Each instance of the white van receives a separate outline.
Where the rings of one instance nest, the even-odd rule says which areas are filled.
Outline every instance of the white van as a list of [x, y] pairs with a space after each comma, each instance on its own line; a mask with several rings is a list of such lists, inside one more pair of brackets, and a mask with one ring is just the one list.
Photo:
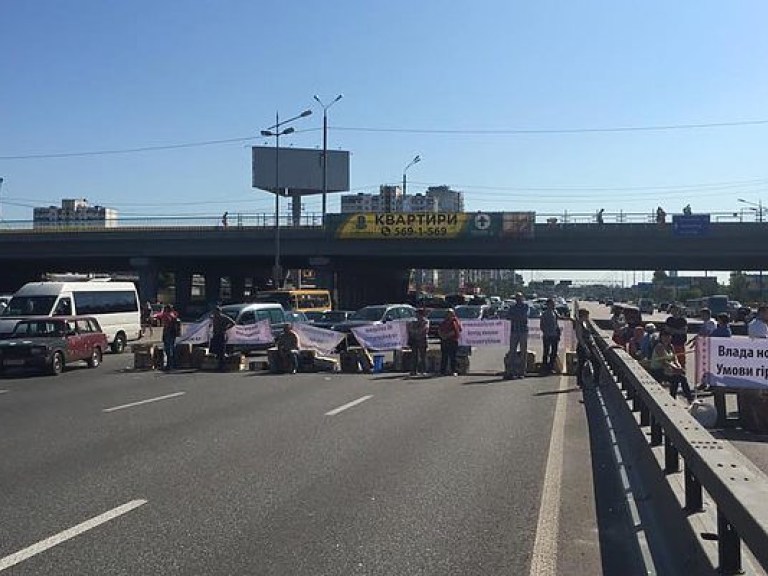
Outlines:
[[139, 339], [141, 334], [139, 300], [135, 285], [131, 282], [115, 282], [99, 280], [76, 282], [35, 282], [26, 284], [18, 290], [0, 315], [0, 337], [5, 337], [12, 332], [18, 318], [33, 316], [53, 316], [86, 315], [96, 318], [106, 336], [114, 353], [122, 353], [128, 341]]

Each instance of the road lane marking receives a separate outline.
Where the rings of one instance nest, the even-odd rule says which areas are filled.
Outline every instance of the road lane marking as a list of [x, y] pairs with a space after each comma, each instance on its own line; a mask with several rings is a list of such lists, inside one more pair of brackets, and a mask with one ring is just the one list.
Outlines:
[[147, 503], [147, 500], [139, 499], [127, 503], [52, 536], [10, 555], [0, 559], [0, 572], [5, 570], [30, 558], [96, 527], [127, 513]]
[[117, 406], [109, 408], [103, 409], [103, 412], [107, 413], [119, 410], [133, 407], [145, 404], [159, 401], [176, 397], [180, 396], [186, 393], [183, 391], [162, 396], [139, 401], [127, 404]]
[[4, 394], [9, 392], [9, 390], [2, 389], [4, 390], [0, 390], [0, 394]]
[[567, 396], [564, 392], [568, 387], [568, 377], [564, 375], [560, 380], [552, 426], [551, 436], [544, 479], [531, 563], [529, 574], [533, 576], [555, 576], [557, 572], [557, 561], [561, 495], [562, 470], [563, 466], [565, 419], [567, 404]]
[[333, 416], [338, 414], [343, 411], [362, 403], [369, 399], [373, 397], [372, 395], [367, 395], [353, 401], [343, 405], [330, 411], [325, 414], [327, 416]]

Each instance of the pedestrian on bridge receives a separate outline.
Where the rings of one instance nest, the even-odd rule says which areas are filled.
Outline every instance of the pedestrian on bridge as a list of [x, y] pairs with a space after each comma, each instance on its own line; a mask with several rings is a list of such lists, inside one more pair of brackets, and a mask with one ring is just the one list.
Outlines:
[[515, 303], [507, 309], [507, 317], [510, 321], [510, 347], [505, 359], [504, 379], [521, 379], [525, 377], [527, 360], [527, 349], [528, 327], [529, 306], [524, 300], [524, 296], [520, 291], [515, 294]]
[[225, 211], [223, 215], [222, 216], [221, 221], [222, 227], [226, 229], [228, 226], [228, 211]]
[[603, 216], [604, 212], [604, 208], [602, 208], [597, 212], [596, 216], [596, 220], [597, 224], [601, 225], [604, 224], [604, 220]]
[[661, 206], [658, 206], [656, 210], [656, 223], [659, 224], [664, 224], [666, 221], [666, 213]]

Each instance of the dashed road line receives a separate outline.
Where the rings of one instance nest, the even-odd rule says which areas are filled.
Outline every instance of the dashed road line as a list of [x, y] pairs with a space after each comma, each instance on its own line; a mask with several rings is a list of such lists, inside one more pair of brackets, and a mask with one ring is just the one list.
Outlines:
[[176, 397], [183, 395], [187, 392], [182, 391], [162, 396], [139, 401], [104, 409], [103, 408], [103, 412], [107, 413], [142, 405]]
[[81, 523], [75, 526], [36, 543], [15, 553], [0, 559], [0, 572], [1, 572], [26, 560], [49, 549], [75, 537], [98, 526], [125, 514], [147, 503], [147, 500], [139, 499], [127, 503]]
[[334, 416], [346, 410], [364, 402], [373, 397], [372, 395], [367, 395], [353, 401], [338, 407], [330, 411], [325, 414], [327, 416]]

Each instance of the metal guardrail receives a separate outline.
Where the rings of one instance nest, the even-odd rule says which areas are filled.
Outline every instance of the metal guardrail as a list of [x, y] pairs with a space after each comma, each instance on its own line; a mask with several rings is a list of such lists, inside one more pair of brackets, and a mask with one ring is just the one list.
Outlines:
[[742, 539], [763, 568], [768, 568], [768, 477], [728, 442], [716, 439], [681, 405], [633, 358], [625, 350], [616, 348], [600, 334], [593, 324], [595, 340], [606, 364], [611, 370], [631, 404], [632, 412], [639, 412], [641, 427], [650, 426], [650, 446], [664, 446], [665, 473], [680, 472], [680, 459], [684, 460], [685, 510], [690, 512], [701, 511], [703, 507], [702, 489], [706, 490], [717, 506], [717, 525], [719, 569], [722, 574], [742, 574], [741, 545]]
[[[120, 217], [107, 223], [99, 222], [90, 223], [86, 221], [81, 223], [69, 222], [58, 224], [36, 224], [31, 220], [0, 220], [0, 233], [29, 232], [39, 233], [84, 231], [97, 231], [103, 232], [118, 231], [168, 229], [197, 229], [201, 230], [251, 228], [275, 228], [275, 213], [232, 213], [228, 215], [226, 228], [222, 222], [222, 215]], [[564, 211], [557, 213], [535, 213], [535, 223], [557, 226], [611, 226], [623, 224], [655, 224], [655, 213], [603, 213], [603, 224], [598, 223], [597, 213], [572, 213]], [[291, 214], [280, 214], [280, 227], [323, 228], [323, 217], [321, 213], [302, 213], [300, 218], [295, 222]], [[717, 223], [730, 222], [759, 222], [757, 215], [748, 211], [733, 212], [710, 213], [710, 220]], [[668, 214], [666, 224], [671, 225], [672, 214]], [[332, 218], [339, 218], [341, 214], [328, 214]]]

